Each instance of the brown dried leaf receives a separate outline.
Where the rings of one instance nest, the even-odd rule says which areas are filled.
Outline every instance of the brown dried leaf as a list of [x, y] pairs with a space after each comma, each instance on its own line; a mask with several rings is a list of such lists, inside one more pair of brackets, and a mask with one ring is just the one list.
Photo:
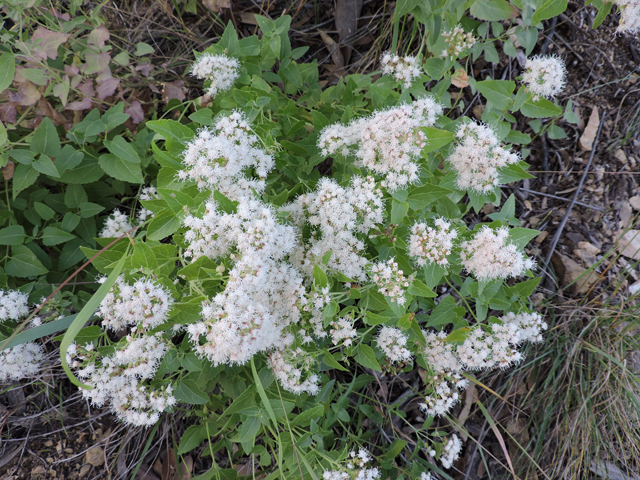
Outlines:
[[110, 38], [110, 34], [108, 30], [104, 25], [99, 25], [101, 26], [95, 29], [88, 35], [87, 40], [88, 44], [97, 46], [100, 49], [104, 48], [105, 44]]
[[67, 122], [67, 119], [59, 112], [55, 110], [47, 100], [43, 96], [38, 102], [35, 108], [36, 115], [40, 115], [45, 116], [50, 118], [56, 126], [61, 125]]
[[639, 211], [640, 211], [640, 195], [635, 195], [629, 199], [629, 204], [634, 210]]
[[99, 466], [103, 464], [105, 459], [102, 447], [98, 445], [95, 446], [86, 451], [85, 458], [85, 463], [95, 466]]
[[590, 117], [582, 135], [579, 140], [579, 145], [582, 150], [588, 151], [592, 150], [593, 145], [600, 121], [597, 106], [594, 106], [591, 113]]
[[178, 470], [174, 476], [174, 480], [189, 480], [192, 478], [193, 466], [194, 462], [191, 456], [187, 456], [185, 457], [181, 457], [181, 462], [178, 466]]
[[354, 42], [357, 27], [357, 23], [363, 4], [363, 0], [336, 0], [335, 25], [339, 36], [339, 40], [345, 65], [349, 61], [351, 54], [352, 46]]
[[618, 249], [621, 255], [635, 260], [640, 260], [640, 230], [629, 230], [621, 236], [618, 242]]
[[11, 95], [10, 101], [22, 106], [29, 106], [34, 104], [41, 98], [41, 94], [33, 83], [28, 81], [19, 85], [18, 92]]
[[43, 60], [48, 58], [56, 60], [58, 53], [58, 47], [67, 41], [71, 34], [65, 34], [61, 32], [54, 32], [40, 26], [35, 31], [31, 39], [32, 42], [39, 40], [38, 44], [33, 47], [33, 55]]
[[175, 81], [163, 84], [162, 98], [165, 103], [172, 99], [177, 99], [182, 102], [186, 97], [186, 89], [184, 86], [184, 81], [180, 80], [175, 80]]
[[8, 102], [0, 104], [0, 121], [7, 123], [16, 123], [17, 119], [17, 103], [11, 102]]
[[8, 181], [12, 179], [14, 175], [15, 168], [15, 164], [10, 159], [7, 164], [4, 167], [0, 168], [0, 170], [2, 173], [4, 180]]
[[[465, 393], [465, 402], [463, 407], [458, 417], [459, 424], [463, 427], [470, 414], [471, 407], [476, 398], [475, 397], [475, 384], [470, 384]], [[468, 436], [465, 430], [460, 428], [460, 429], [456, 427], [460, 435], [463, 442], [467, 440]]]
[[203, 5], [207, 8], [214, 12], [220, 12], [224, 8], [231, 9], [231, 0], [203, 0]]
[[153, 69], [153, 65], [150, 63], [141, 63], [141, 64], [136, 67], [135, 66], [135, 71], [139, 71], [146, 77], [148, 77]]
[[562, 286], [565, 287], [572, 285], [571, 289], [575, 294], [582, 295], [587, 293], [600, 279], [599, 275], [593, 271], [588, 271], [584, 268], [573, 259], [564, 255], [554, 252], [552, 258], [552, 262], [562, 281]]
[[344, 68], [345, 64], [344, 58], [342, 53], [338, 45], [328, 34], [321, 30], [317, 30], [321, 33], [320, 34], [323, 41], [328, 48], [332, 58], [333, 62], [338, 69]]
[[147, 464], [142, 464], [136, 475], [135, 480], [160, 480], [158, 476], [155, 475], [153, 471], [151, 471], [149, 465]]
[[469, 78], [464, 69], [461, 68], [456, 71], [452, 77], [451, 81], [453, 85], [459, 88], [466, 88], [469, 84]]

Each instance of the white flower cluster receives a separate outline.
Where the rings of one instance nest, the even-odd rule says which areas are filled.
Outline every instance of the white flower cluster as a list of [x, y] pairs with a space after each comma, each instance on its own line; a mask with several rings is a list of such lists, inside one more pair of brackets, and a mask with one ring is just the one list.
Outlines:
[[356, 176], [349, 187], [341, 187], [335, 180], [324, 177], [320, 180], [315, 192], [298, 196], [292, 204], [284, 206], [282, 210], [290, 213], [294, 220], [301, 228], [305, 220], [313, 227], [317, 227], [307, 244], [300, 244], [291, 254], [290, 261], [308, 275], [312, 275], [314, 265], [318, 264], [328, 252], [332, 252], [326, 267], [331, 273], [341, 273], [349, 278], [362, 280], [366, 278], [366, 267], [368, 260], [359, 254], [366, 248], [364, 242], [358, 238], [357, 234], [367, 234], [370, 229], [382, 222], [384, 209], [381, 190], [377, 188], [373, 177], [364, 178]]
[[129, 217], [116, 208], [107, 218], [104, 224], [103, 230], [99, 233], [101, 238], [113, 238], [120, 237], [134, 228], [130, 222]]
[[458, 390], [462, 391], [467, 388], [469, 382], [460, 373], [448, 371], [449, 372], [438, 372], [428, 379], [428, 386], [424, 397], [425, 402], [418, 405], [428, 416], [439, 416], [445, 414], [459, 401], [460, 397]]
[[522, 82], [527, 85], [527, 90], [533, 94], [533, 100], [538, 101], [540, 97], [550, 98], [554, 97], [564, 89], [566, 82], [566, 69], [563, 61], [558, 55], [552, 55], [542, 56], [538, 55], [526, 60], [525, 69], [522, 75]]
[[29, 311], [28, 302], [28, 294], [15, 290], [9, 290], [5, 291], [0, 289], [0, 323], [1, 323], [7, 320], [17, 320], [22, 317], [27, 316]]
[[420, 480], [433, 480], [433, 479], [430, 472], [422, 472], [420, 476]]
[[358, 452], [350, 451], [345, 467], [338, 470], [329, 471], [325, 470], [323, 473], [323, 480], [374, 480], [380, 478], [380, 470], [376, 467], [368, 468], [372, 458], [366, 449], [360, 448]]
[[400, 305], [404, 305], [406, 301], [405, 293], [405, 289], [409, 287], [415, 276], [415, 273], [405, 277], [403, 270], [400, 270], [398, 264], [393, 257], [385, 262], [378, 262], [371, 266], [371, 272], [370, 276], [373, 281], [379, 287], [378, 291], [385, 296], [389, 297], [391, 302], [396, 302]]
[[235, 59], [222, 54], [213, 54], [208, 52], [199, 56], [191, 68], [191, 74], [198, 79], [212, 81], [207, 91], [210, 96], [214, 97], [220, 92], [229, 89], [238, 77], [239, 73], [240, 63]]
[[99, 355], [92, 343], [84, 346], [71, 345], [67, 353], [67, 360], [70, 366], [77, 368], [78, 377], [94, 388], [90, 389], [81, 389], [84, 397], [91, 400], [93, 404], [100, 407], [108, 403], [118, 418], [126, 423], [139, 426], [149, 426], [155, 424], [163, 411], [176, 404], [172, 385], [167, 385], [159, 389], [150, 388], [144, 380], [152, 379], [168, 348], [167, 343], [160, 335], [138, 335], [128, 335], [118, 344], [114, 353], [108, 356]]
[[513, 343], [520, 343], [526, 341], [533, 343], [542, 342], [542, 332], [548, 328], [547, 324], [543, 321], [542, 317], [539, 313], [535, 312], [530, 313], [524, 312], [516, 314], [511, 311], [499, 319], [505, 324], [509, 323], [515, 325], [518, 329], [517, 334], [517, 338]]
[[271, 353], [268, 360], [275, 376], [286, 390], [298, 395], [304, 392], [310, 395], [316, 395], [320, 389], [318, 385], [319, 379], [318, 375], [312, 372], [312, 368], [316, 363], [312, 356], [300, 348], [294, 350], [288, 349], [281, 351], [277, 350]]
[[454, 151], [448, 159], [458, 174], [457, 185], [462, 190], [471, 189], [481, 193], [489, 193], [499, 184], [498, 175], [498, 169], [517, 163], [521, 160], [517, 153], [512, 153], [501, 147], [495, 133], [491, 127], [471, 121], [460, 125], [456, 133], [458, 141]]
[[[143, 201], [154, 200], [159, 198], [158, 192], [156, 188], [152, 186], [147, 186], [149, 187], [144, 187], [139, 195], [139, 200]], [[137, 213], [136, 217], [139, 223], [144, 223], [147, 219], [156, 216], [153, 212], [143, 207]]]
[[183, 162], [187, 168], [178, 172], [179, 180], [195, 180], [200, 189], [218, 190], [232, 200], [236, 201], [244, 197], [251, 197], [253, 188], [259, 195], [265, 189], [264, 180], [251, 179], [245, 175], [249, 169], [254, 169], [260, 179], [265, 178], [274, 165], [273, 157], [264, 152], [259, 146], [259, 138], [251, 133], [249, 124], [240, 112], [236, 111], [229, 116], [219, 119], [212, 130], [207, 128], [200, 130], [197, 137], [188, 143], [183, 154]]
[[383, 53], [380, 61], [383, 75], [388, 75], [393, 76], [398, 82], [403, 82], [405, 87], [408, 88], [412, 85], [413, 79], [420, 77], [421, 73], [421, 69], [416, 64], [416, 57], [410, 56], [401, 57], [396, 54], [393, 54], [387, 51], [388, 52]]
[[417, 223], [412, 227], [409, 245], [409, 255], [415, 258], [417, 266], [423, 266], [428, 263], [435, 263], [441, 266], [446, 267], [449, 263], [447, 256], [451, 254], [454, 240], [458, 237], [458, 232], [452, 226], [450, 222], [442, 218], [438, 218], [434, 221], [436, 229], [424, 223]]
[[409, 338], [399, 329], [390, 327], [383, 326], [380, 330], [376, 340], [378, 346], [391, 363], [405, 363], [410, 361], [412, 357], [411, 353], [406, 347]]
[[461, 250], [460, 257], [464, 268], [477, 279], [483, 281], [516, 277], [535, 267], [535, 261], [527, 257], [512, 243], [507, 243], [509, 232], [508, 227], [500, 227], [495, 231], [485, 225], [476, 233], [472, 239], [461, 243]]
[[445, 469], [451, 468], [454, 462], [459, 458], [462, 447], [462, 444], [460, 440], [457, 435], [453, 434], [446, 444], [445, 443], [444, 449], [439, 459]]
[[34, 342], [26, 342], [4, 350], [0, 351], [0, 383], [5, 383], [9, 380], [16, 381], [26, 377], [32, 376], [38, 373], [39, 368], [45, 357], [45, 353], [42, 346]]
[[117, 331], [130, 326], [147, 330], [157, 326], [165, 321], [174, 301], [169, 292], [166, 288], [150, 279], [146, 278], [138, 279], [131, 286], [121, 275], [100, 304], [97, 314], [103, 318], [102, 325], [107, 328]]
[[332, 321], [330, 324], [331, 328], [329, 332], [332, 338], [334, 345], [342, 344], [344, 346], [350, 346], [352, 343], [352, 339], [357, 336], [357, 332], [354, 326], [354, 319], [348, 314], [344, 317], [339, 317], [337, 321]]
[[423, 331], [426, 342], [426, 347], [424, 351], [424, 357], [430, 367], [436, 372], [455, 372], [460, 371], [463, 367], [455, 354], [453, 343], [445, 343], [444, 340], [447, 336], [445, 332], [439, 332], [439, 333]]
[[462, 345], [458, 346], [456, 352], [460, 361], [470, 370], [491, 369], [496, 367], [505, 368], [522, 360], [523, 356], [515, 347], [519, 340], [519, 328], [514, 324], [510, 323], [500, 324], [495, 323], [490, 325], [490, 331], [485, 331], [479, 324], [471, 329]]
[[634, 34], [640, 30], [640, 1], [636, 0], [614, 0], [613, 3], [617, 4], [621, 14], [620, 21], [616, 31], [618, 33], [627, 33]]
[[470, 49], [477, 41], [473, 34], [465, 32], [460, 24], [457, 24], [453, 29], [442, 33], [442, 36], [447, 44], [447, 49], [442, 52], [441, 57], [445, 58], [448, 57], [453, 60], [459, 57], [463, 51]]
[[425, 97], [408, 104], [382, 111], [374, 112], [371, 116], [355, 120], [346, 127], [339, 123], [327, 126], [321, 133], [317, 144], [324, 156], [340, 153], [345, 156], [352, 154], [359, 160], [359, 164], [384, 177], [381, 185], [391, 191], [400, 189], [417, 180], [418, 165], [413, 161], [418, 158], [423, 147], [429, 142], [422, 128], [434, 125], [437, 118], [443, 111], [443, 106], [430, 97]]

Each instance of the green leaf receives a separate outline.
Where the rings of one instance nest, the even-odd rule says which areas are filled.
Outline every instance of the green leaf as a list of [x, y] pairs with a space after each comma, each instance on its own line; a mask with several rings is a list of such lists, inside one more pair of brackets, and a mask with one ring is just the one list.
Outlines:
[[21, 245], [24, 241], [26, 234], [23, 226], [19, 225], [15, 225], [0, 229], [0, 245]]
[[178, 449], [178, 455], [182, 455], [196, 448], [208, 437], [206, 425], [193, 425], [188, 427], [181, 437]]
[[[0, 120], [0, 146], [2, 146], [7, 142], [8, 138], [6, 129], [3, 124]], [[0, 165], [4, 166], [4, 164], [0, 162]]]
[[514, 81], [498, 80], [486, 80], [484, 81], [476, 82], [476, 88], [487, 100], [501, 110], [506, 110], [511, 99], [511, 95], [515, 90], [516, 85]]
[[104, 144], [111, 153], [116, 156], [120, 158], [129, 162], [138, 164], [141, 163], [140, 158], [135, 150], [132, 145], [128, 142], [120, 135], [116, 135], [112, 141], [106, 140], [105, 139]]
[[452, 342], [464, 342], [467, 338], [468, 333], [471, 329], [468, 327], [463, 327], [452, 331], [443, 341], [447, 343]]
[[186, 126], [176, 121], [163, 119], [163, 120], [147, 121], [146, 126], [160, 135], [165, 139], [167, 150], [172, 153], [179, 154], [183, 151], [185, 143], [194, 137], [194, 132]]
[[521, 250], [525, 248], [529, 242], [531, 240], [539, 235], [540, 231], [532, 229], [516, 227], [509, 230], [509, 239]]
[[601, 25], [607, 16], [611, 11], [614, 4], [613, 2], [608, 2], [602, 3], [598, 6], [598, 13], [592, 23], [592, 28], [594, 29]]
[[151, 270], [153, 270], [158, 267], [158, 262], [154, 253], [152, 249], [147, 244], [142, 242], [138, 242], [135, 246], [132, 258], [132, 262], [135, 267], [145, 267]]
[[408, 443], [407, 441], [398, 438], [394, 440], [394, 441], [382, 457], [386, 460], [393, 460], [402, 450]]
[[526, 102], [520, 109], [521, 113], [530, 118], [543, 118], [559, 116], [563, 114], [563, 110], [552, 102], [546, 99], [541, 99], [536, 102], [530, 101]]
[[531, 296], [541, 281], [542, 277], [537, 277], [523, 282], [517, 283], [517, 284], [510, 288], [515, 291], [523, 298], [527, 298]]
[[34, 208], [40, 217], [45, 220], [49, 220], [53, 218], [55, 216], [55, 212], [53, 209], [46, 205], [40, 202], [35, 202], [34, 204]]
[[46, 155], [40, 155], [39, 159], [32, 163], [32, 167], [39, 172], [56, 178], [60, 178], [60, 174], [56, 167], [51, 158]]
[[11, 348], [15, 346], [42, 338], [66, 329], [70, 326], [77, 316], [77, 314], [61, 318], [21, 332], [14, 337], [8, 339], [9, 341], [0, 343], [0, 350]]
[[375, 356], [373, 349], [368, 345], [361, 343], [358, 347], [358, 352], [356, 355], [355, 360], [361, 365], [367, 368], [377, 371], [381, 372], [382, 370], [380, 365]]
[[85, 191], [83, 186], [78, 184], [73, 184], [68, 186], [65, 192], [65, 205], [69, 208], [76, 209], [74, 208], [79, 208], [81, 204], [88, 201], [88, 197]]
[[55, 165], [57, 170], [60, 174], [64, 173], [66, 170], [70, 170], [74, 168], [79, 165], [82, 161], [84, 157], [84, 153], [82, 151], [76, 150], [70, 145], [65, 145], [62, 149], [59, 156], [56, 159]]
[[104, 172], [116, 179], [131, 183], [140, 184], [144, 182], [142, 171], [140, 165], [124, 160], [112, 154], [105, 154], [100, 156], [98, 163]]
[[536, 9], [533, 15], [531, 20], [531, 24], [535, 26], [542, 21], [558, 16], [566, 10], [568, 5], [568, 0], [547, 0], [540, 8]]
[[432, 312], [426, 325], [427, 326], [436, 326], [446, 324], [455, 324], [462, 316], [467, 311], [462, 307], [456, 307], [456, 300], [451, 296], [447, 296], [440, 302]]
[[171, 211], [167, 210], [160, 213], [153, 218], [149, 224], [147, 232], [147, 237], [152, 240], [161, 240], [169, 236], [178, 230], [181, 225], [181, 220]]
[[322, 358], [322, 362], [328, 366], [339, 370], [348, 372], [349, 370], [340, 364], [327, 349], [322, 349], [322, 353], [324, 354]]
[[13, 180], [13, 199], [15, 200], [19, 193], [23, 190], [33, 185], [36, 181], [40, 174], [37, 170], [35, 170], [31, 165], [19, 164], [15, 168]]
[[314, 282], [319, 288], [323, 288], [327, 286], [328, 284], [328, 279], [326, 275], [322, 269], [317, 265], [314, 265], [313, 274], [313, 278]]
[[451, 193], [453, 191], [439, 186], [437, 185], [427, 184], [420, 187], [416, 187], [411, 189], [407, 198], [407, 202], [412, 210], [421, 210], [429, 205], [441, 197], [445, 196]]
[[208, 395], [202, 391], [194, 381], [189, 379], [183, 379], [176, 388], [174, 395], [178, 401], [194, 405], [201, 405], [206, 404], [209, 400]]
[[45, 117], [40, 124], [34, 133], [31, 141], [30, 148], [31, 151], [49, 156], [54, 158], [58, 156], [61, 150], [61, 145], [59, 136], [53, 123], [49, 117]]
[[203, 108], [198, 110], [189, 116], [189, 119], [199, 124], [207, 126], [213, 126], [213, 111], [209, 108]]
[[5, 273], [11, 276], [23, 278], [47, 274], [49, 272], [26, 245], [12, 246], [12, 256], [5, 268]]
[[23, 68], [19, 73], [28, 80], [39, 86], [45, 86], [49, 81], [49, 77], [46, 71], [39, 69], [27, 68]]
[[510, 4], [505, 0], [477, 0], [470, 6], [470, 14], [477, 19], [491, 21], [508, 20], [517, 16], [519, 12], [518, 8]]
[[12, 83], [14, 78], [15, 72], [15, 56], [9, 52], [5, 52], [0, 55], [0, 92], [1, 92], [8, 88]]
[[136, 50], [135, 55], [138, 56], [142, 56], [154, 53], [155, 49], [150, 45], [144, 42], [140, 42], [136, 44]]
[[83, 202], [79, 204], [80, 211], [80, 215], [84, 218], [88, 218], [96, 216], [98, 213], [102, 212], [105, 208], [101, 205], [89, 202]]
[[435, 293], [426, 285], [418, 279], [414, 279], [414, 280], [410, 286], [407, 291], [411, 294], [417, 296], [428, 298], [432, 298], [437, 297], [436, 293]]
[[394, 15], [394, 21], [398, 21], [403, 16], [411, 12], [423, 2], [420, 0], [400, 0], [396, 3], [396, 7]]
[[[374, 312], [367, 311], [364, 320], [366, 324], [372, 326], [376, 326], [387, 322], [397, 317], [392, 313], [393, 317], [372, 313]], [[391, 313], [393, 312], [388, 312]]]
[[454, 134], [448, 131], [434, 128], [424, 128], [423, 130], [427, 137], [427, 144], [422, 150], [422, 152], [427, 153], [435, 151], [452, 142], [454, 138]]
[[298, 426], [307, 427], [312, 419], [321, 417], [324, 412], [324, 405], [318, 405], [310, 409], [303, 410], [300, 414], [296, 415], [294, 419], [290, 422], [290, 427]]
[[390, 220], [392, 224], [399, 225], [403, 222], [402, 221], [408, 212], [409, 208], [409, 202], [404, 202], [400, 203], [394, 199], [392, 203], [391, 213]]
[[51, 246], [61, 244], [76, 238], [75, 235], [66, 232], [58, 228], [49, 226], [43, 230], [43, 244], [46, 246]]

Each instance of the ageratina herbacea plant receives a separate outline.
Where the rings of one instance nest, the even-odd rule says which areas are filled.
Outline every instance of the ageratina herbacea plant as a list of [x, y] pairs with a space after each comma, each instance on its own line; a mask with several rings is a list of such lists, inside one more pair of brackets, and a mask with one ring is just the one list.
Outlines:
[[[179, 410], [192, 422], [176, 448], [179, 456], [204, 445], [201, 454], [212, 460], [211, 474], [221, 471], [213, 453], [238, 447], [264, 468], [296, 479], [305, 469], [315, 478], [348, 480], [386, 478], [396, 466], [376, 445], [366, 448], [348, 425], [367, 416], [377, 425], [387, 421], [369, 402], [363, 389], [381, 376], [402, 376], [421, 368], [422, 381], [414, 387], [422, 427], [412, 427], [413, 445], [402, 439], [411, 459], [401, 470], [415, 478], [432, 479], [429, 467], [452, 468], [464, 445], [445, 421], [479, 371], [503, 370], [523, 360], [525, 344], [544, 341], [545, 321], [528, 300], [538, 284], [536, 263], [525, 247], [540, 232], [519, 227], [513, 196], [504, 195], [502, 186], [526, 178], [528, 134], [512, 130], [513, 113], [534, 119], [561, 117], [564, 110], [554, 101], [564, 86], [565, 69], [561, 57], [530, 57], [517, 80], [469, 80], [469, 86], [487, 100], [481, 120], [467, 118], [448, 92], [452, 73], [491, 45], [486, 25], [461, 22], [462, 10], [442, 24], [443, 37], [424, 39], [424, 50], [413, 55], [390, 50], [381, 56], [377, 73], [350, 75], [324, 90], [318, 85], [318, 64], [299, 62], [306, 49], [290, 49], [288, 15], [274, 21], [255, 15], [263, 35], [240, 39], [230, 24], [217, 44], [198, 54], [189, 74], [203, 82], [204, 96], [178, 106], [179, 120], [155, 119], [141, 123], [131, 142], [122, 126], [126, 115], [117, 106], [69, 128], [67, 148], [84, 152], [69, 172], [89, 162], [104, 170], [99, 178], [131, 193], [130, 202], [104, 212], [75, 247], [94, 260], [91, 268], [101, 286], [94, 296], [75, 305], [78, 316], [62, 338], [61, 353], [64, 368], [92, 405], [109, 408], [125, 424], [150, 427]], [[41, 329], [39, 317], [30, 318], [29, 287], [0, 289], [0, 328], [4, 342], [18, 325]], [[0, 382], [32, 376], [47, 353], [38, 342], [21, 343], [0, 352]], [[45, 122], [35, 131], [32, 150], [16, 148], [11, 156], [27, 168], [62, 146], [37, 143], [57, 129]], [[79, 217], [91, 218], [90, 192], [74, 188], [79, 177], [66, 174], [66, 189], [79, 192]], [[620, 1], [626, 29], [636, 24], [634, 3]], [[487, 203], [499, 208], [483, 223], [471, 222]], [[75, 219], [61, 216], [58, 231]], [[407, 414], [391, 404], [387, 407], [403, 419]]]

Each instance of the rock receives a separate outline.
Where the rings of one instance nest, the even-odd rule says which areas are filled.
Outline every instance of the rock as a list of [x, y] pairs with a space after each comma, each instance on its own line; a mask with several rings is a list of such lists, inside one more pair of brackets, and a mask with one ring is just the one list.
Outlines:
[[629, 294], [632, 296], [639, 292], [640, 290], [640, 281], [634, 283], [628, 287]]
[[622, 256], [636, 260], [640, 260], [640, 230], [629, 230], [620, 237], [618, 241], [618, 250]]
[[573, 251], [575, 255], [581, 259], [585, 267], [588, 268], [594, 265], [597, 261], [596, 255], [602, 251], [599, 248], [592, 244], [586, 241], [580, 241], [578, 244], [578, 248]]
[[589, 271], [577, 263], [576, 261], [569, 257], [555, 252], [552, 258], [552, 262], [562, 281], [563, 288], [571, 286], [573, 293], [580, 295], [585, 294], [591, 290], [591, 289], [600, 279], [599, 275], [593, 271]]
[[85, 463], [94, 466], [101, 466], [104, 462], [104, 457], [102, 448], [99, 446], [95, 446], [87, 450], [85, 457]]
[[631, 197], [629, 200], [629, 205], [636, 211], [640, 211], [640, 195], [638, 195]]
[[82, 466], [79, 473], [79, 477], [81, 478], [85, 478], [87, 474], [88, 474], [92, 467], [91, 465], [87, 464], [86, 464]]

